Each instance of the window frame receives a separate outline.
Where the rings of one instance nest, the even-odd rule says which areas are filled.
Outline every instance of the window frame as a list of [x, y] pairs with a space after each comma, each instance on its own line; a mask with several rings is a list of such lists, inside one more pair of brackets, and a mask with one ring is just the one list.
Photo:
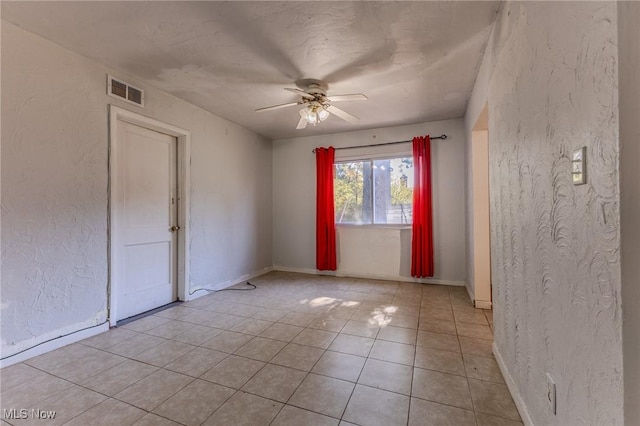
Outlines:
[[[373, 162], [381, 160], [390, 160], [406, 158], [411, 158], [413, 162], [413, 154], [410, 152], [402, 152], [398, 153], [383, 153], [375, 155], [352, 155], [334, 159], [334, 180], [335, 178], [335, 166], [339, 164], [371, 161], [371, 167], [373, 170]], [[400, 229], [400, 230], [412, 228], [413, 222], [409, 223], [374, 223], [374, 214], [372, 210], [371, 215], [371, 222], [365, 223], [343, 223], [335, 221], [336, 227], [355, 228], [361, 229], [370, 228], [379, 228]], [[373, 172], [371, 175], [372, 186], [373, 184]], [[335, 202], [335, 188], [334, 190], [334, 204]], [[413, 199], [411, 203], [413, 210]], [[372, 198], [372, 204], [374, 201]]]

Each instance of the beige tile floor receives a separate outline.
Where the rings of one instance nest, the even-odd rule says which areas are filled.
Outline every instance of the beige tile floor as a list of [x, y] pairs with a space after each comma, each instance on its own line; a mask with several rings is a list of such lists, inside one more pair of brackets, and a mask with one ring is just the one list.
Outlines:
[[273, 272], [252, 280], [258, 289], [247, 291], [224, 291], [201, 297], [82, 341], [0, 370], [0, 404], [2, 409], [55, 410], [54, 420], [3, 419], [3, 424], [140, 425], [457, 425], [519, 425], [521, 420], [491, 352], [492, 312], [473, 309], [464, 288], [328, 277]]

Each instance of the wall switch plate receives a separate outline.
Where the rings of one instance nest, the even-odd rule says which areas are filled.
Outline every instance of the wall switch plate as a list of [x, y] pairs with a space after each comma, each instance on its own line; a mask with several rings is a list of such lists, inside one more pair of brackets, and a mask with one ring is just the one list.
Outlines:
[[572, 181], [574, 185], [580, 185], [586, 183], [586, 147], [582, 147], [573, 151], [571, 161], [571, 167]]
[[556, 385], [554, 380], [550, 373], [546, 373], [547, 385], [547, 400], [551, 410], [554, 415], [556, 414]]

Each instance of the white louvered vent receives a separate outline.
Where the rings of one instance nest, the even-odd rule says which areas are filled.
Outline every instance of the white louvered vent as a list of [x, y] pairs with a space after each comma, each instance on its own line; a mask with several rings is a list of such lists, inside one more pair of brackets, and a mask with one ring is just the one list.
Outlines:
[[108, 79], [107, 90], [107, 94], [144, 108], [144, 91], [109, 75], [107, 75]]

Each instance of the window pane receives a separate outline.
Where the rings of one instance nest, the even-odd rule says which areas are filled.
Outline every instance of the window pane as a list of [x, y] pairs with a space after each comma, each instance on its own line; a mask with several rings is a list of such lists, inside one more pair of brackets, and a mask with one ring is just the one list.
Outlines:
[[373, 199], [374, 223], [379, 224], [412, 224], [413, 173], [413, 164], [412, 157], [405, 157], [403, 158], [377, 160], [373, 161], [373, 176], [374, 190]]
[[371, 197], [371, 163], [368, 161], [358, 161], [360, 162], [335, 163], [334, 188], [335, 216], [336, 223], [349, 223], [354, 224], [371, 223], [372, 214]]

